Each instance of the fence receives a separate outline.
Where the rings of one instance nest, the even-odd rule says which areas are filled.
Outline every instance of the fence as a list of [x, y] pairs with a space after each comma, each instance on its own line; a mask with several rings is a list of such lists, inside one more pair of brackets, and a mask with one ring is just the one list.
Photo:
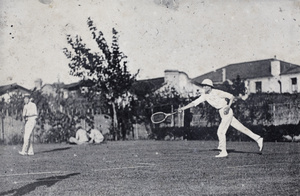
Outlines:
[[293, 102], [295, 103], [274, 104], [270, 104], [269, 106], [269, 110], [272, 115], [272, 123], [273, 125], [292, 124], [298, 124], [300, 121], [300, 102]]
[[17, 120], [16, 117], [12, 116], [2, 116], [1, 120], [0, 121], [1, 127], [1, 141], [3, 142], [8, 141], [5, 143], [16, 142], [17, 142], [21, 140], [24, 129], [24, 124], [21, 120]]
[[[268, 104], [269, 108], [262, 108], [262, 105], [257, 105], [252, 108], [254, 111], [261, 110], [269, 110], [265, 111], [271, 116], [270, 120], [263, 119], [261, 120], [255, 119], [255, 116], [253, 117], [248, 116], [247, 118], [250, 119], [251, 124], [256, 125], [261, 124], [269, 126], [272, 125], [278, 126], [279, 125], [294, 124], [298, 124], [300, 121], [300, 102], [290, 102], [288, 103], [278, 103]], [[192, 108], [192, 119], [190, 122], [190, 126], [199, 127], [213, 126], [217, 125], [220, 119], [218, 112], [212, 115], [214, 117], [210, 121], [206, 119], [208, 116], [206, 108]], [[176, 114], [169, 118], [163, 123], [158, 127], [179, 127], [183, 126], [185, 117], [183, 112], [183, 114]], [[249, 115], [249, 112], [241, 111], [245, 113], [243, 115]], [[236, 114], [236, 117], [238, 117], [243, 114]], [[174, 108], [170, 104], [168, 108]], [[171, 112], [171, 109], [170, 110], [165, 112]], [[201, 112], [202, 109], [206, 112]], [[214, 112], [216, 111], [210, 110]]]

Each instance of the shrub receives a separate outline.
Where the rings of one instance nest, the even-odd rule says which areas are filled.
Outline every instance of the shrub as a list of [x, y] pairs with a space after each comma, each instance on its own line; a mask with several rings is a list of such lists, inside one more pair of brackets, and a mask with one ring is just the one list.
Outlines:
[[[210, 127], [174, 127], [154, 128], [152, 134], [150, 135], [150, 139], [163, 140], [167, 138], [173, 139], [175, 140], [179, 138], [190, 140], [218, 140], [217, 134], [217, 130], [218, 126], [214, 126]], [[273, 126], [251, 125], [247, 125], [245, 126], [255, 133], [263, 137], [265, 141], [269, 142], [273, 142], [278, 141], [278, 142], [283, 141], [283, 135], [289, 135], [291, 136], [300, 135], [299, 125], [287, 125]], [[253, 140], [246, 135], [236, 130], [230, 126], [226, 134], [227, 141], [250, 141]]]

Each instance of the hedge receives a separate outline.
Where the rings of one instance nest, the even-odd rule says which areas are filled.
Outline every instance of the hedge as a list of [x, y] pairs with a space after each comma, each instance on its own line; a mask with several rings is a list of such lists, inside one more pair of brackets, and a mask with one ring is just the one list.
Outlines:
[[[190, 140], [217, 140], [217, 130], [218, 126], [214, 126], [212, 127], [174, 127], [154, 128], [152, 133], [150, 137], [151, 139], [162, 140], [179, 140], [183, 139]], [[282, 135], [288, 135], [292, 136], [300, 135], [300, 124], [296, 125], [285, 125], [273, 126], [251, 125], [245, 125], [255, 133], [263, 137], [265, 142], [273, 142], [278, 141], [276, 142], [284, 141]], [[240, 132], [231, 127], [230, 127], [227, 132], [226, 136], [228, 141], [251, 141], [251, 138]]]

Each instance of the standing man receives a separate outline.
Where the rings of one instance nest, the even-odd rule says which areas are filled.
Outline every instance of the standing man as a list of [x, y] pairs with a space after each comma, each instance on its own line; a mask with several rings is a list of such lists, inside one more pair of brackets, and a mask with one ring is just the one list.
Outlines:
[[204, 89], [204, 93], [198, 98], [192, 102], [185, 106], [178, 109], [179, 112], [182, 112], [187, 109], [196, 106], [202, 102], [207, 101], [210, 105], [218, 110], [221, 117], [221, 122], [218, 128], [217, 132], [219, 143], [218, 149], [221, 150], [220, 154], [215, 157], [227, 157], [228, 155], [226, 148], [226, 133], [230, 125], [239, 131], [245, 134], [257, 142], [260, 151], [262, 151], [263, 145], [263, 138], [256, 134], [251, 131], [243, 125], [233, 116], [233, 112], [231, 108], [230, 108], [234, 98], [235, 97], [231, 94], [220, 90], [214, 89], [213, 82], [209, 79], [204, 79], [201, 85], [202, 85]]
[[31, 140], [31, 136], [34, 128], [36, 124], [36, 120], [38, 116], [36, 104], [32, 102], [31, 98], [30, 100], [30, 95], [26, 94], [24, 97], [24, 102], [25, 104], [23, 109], [23, 113], [22, 115], [25, 122], [24, 139], [22, 151], [19, 151], [19, 154], [24, 155], [34, 155], [33, 149], [33, 145]]

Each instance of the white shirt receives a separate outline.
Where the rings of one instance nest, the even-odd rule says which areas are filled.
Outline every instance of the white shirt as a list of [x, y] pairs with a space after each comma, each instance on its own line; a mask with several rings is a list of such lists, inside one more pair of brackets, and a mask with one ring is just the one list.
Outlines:
[[24, 105], [23, 112], [23, 117], [27, 117], [28, 118], [32, 117], [37, 118], [38, 112], [37, 114], [37, 109], [36, 104], [30, 101], [28, 103]]
[[220, 109], [228, 105], [227, 104], [226, 98], [229, 99], [230, 99], [234, 96], [231, 94], [220, 90], [214, 89], [212, 89], [210, 93], [206, 94], [204, 93], [198, 98], [192, 102], [193, 104], [194, 102], [195, 106], [205, 101], [206, 101], [213, 107], [217, 109]]
[[89, 135], [92, 141], [94, 140], [97, 144], [98, 141], [98, 143], [103, 141], [104, 138], [100, 131], [96, 129], [91, 129], [90, 135]]
[[81, 128], [77, 130], [76, 135], [76, 139], [81, 142], [87, 142], [89, 140], [88, 137], [86, 130], [85, 130]]

